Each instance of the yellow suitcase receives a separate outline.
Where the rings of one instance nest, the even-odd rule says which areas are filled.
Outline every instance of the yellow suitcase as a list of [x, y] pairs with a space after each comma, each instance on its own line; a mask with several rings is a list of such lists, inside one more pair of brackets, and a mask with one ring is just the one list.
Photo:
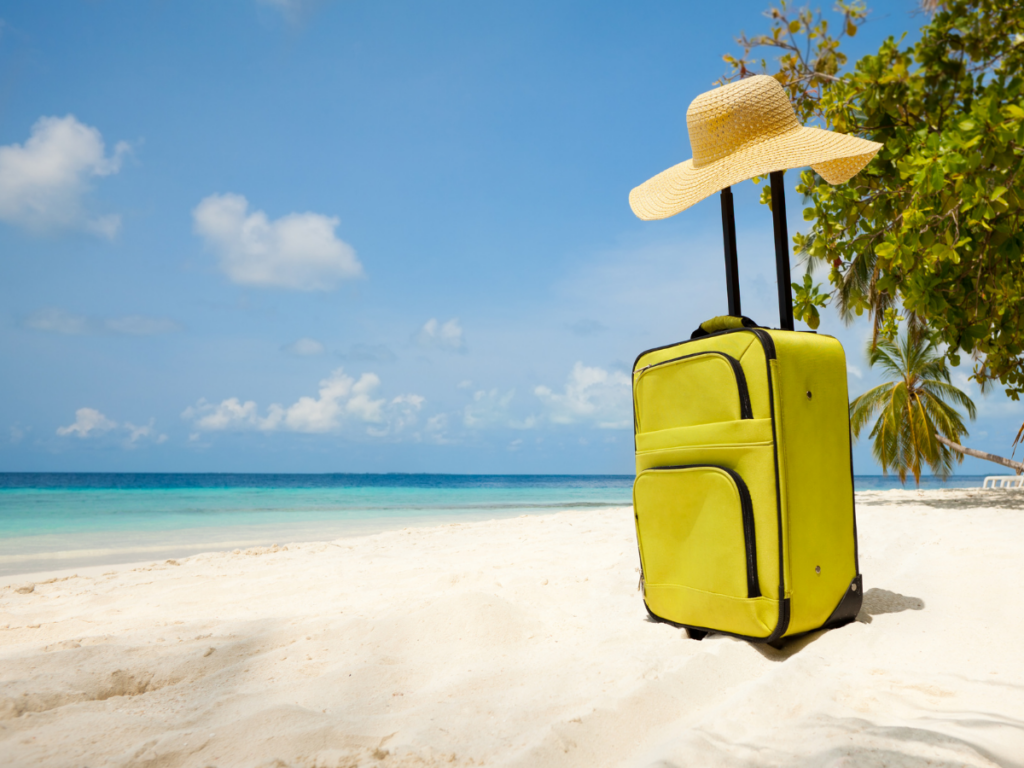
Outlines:
[[837, 339], [815, 333], [761, 329], [745, 318], [725, 317], [704, 324], [691, 340], [646, 351], [637, 358], [633, 370], [636, 471], [634, 507], [644, 601], [651, 616], [686, 627], [694, 638], [714, 630], [754, 641], [766, 642], [851, 622], [860, 610], [862, 585], [858, 569], [845, 355]]

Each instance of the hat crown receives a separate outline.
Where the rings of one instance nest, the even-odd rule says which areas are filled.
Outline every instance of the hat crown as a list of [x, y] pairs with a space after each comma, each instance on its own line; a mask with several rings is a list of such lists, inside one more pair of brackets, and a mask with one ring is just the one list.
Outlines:
[[758, 75], [729, 84], [700, 95], [693, 100], [687, 112], [687, 123], [692, 151], [693, 167], [698, 168], [723, 158], [750, 144], [776, 137], [802, 127], [782, 86], [774, 77]]

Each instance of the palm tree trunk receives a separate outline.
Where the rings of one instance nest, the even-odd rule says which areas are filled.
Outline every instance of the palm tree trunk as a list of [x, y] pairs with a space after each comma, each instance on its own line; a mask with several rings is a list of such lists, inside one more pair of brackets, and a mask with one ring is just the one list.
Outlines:
[[1024, 470], [1024, 463], [1013, 461], [1003, 457], [973, 449], [967, 448], [940, 435], [936, 434], [936, 438], [942, 443], [959, 452], [968, 455], [978, 458], [988, 460], [1003, 465], [1015, 470], [1017, 475], [1021, 475]]

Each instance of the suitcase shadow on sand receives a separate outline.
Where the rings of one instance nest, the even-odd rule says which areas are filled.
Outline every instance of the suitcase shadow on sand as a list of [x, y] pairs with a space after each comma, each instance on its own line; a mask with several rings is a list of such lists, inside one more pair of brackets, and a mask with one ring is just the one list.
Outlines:
[[858, 622], [870, 624], [873, 616], [891, 613], [897, 613], [909, 610], [921, 611], [926, 607], [923, 599], [904, 595], [883, 589], [872, 588], [864, 592], [863, 604], [856, 618]]
[[[878, 588], [872, 588], [864, 592], [863, 604], [855, 620], [860, 623], [871, 624], [874, 616], [911, 610], [916, 611], [924, 610], [925, 602], [921, 598], [909, 596]], [[836, 629], [812, 632], [777, 644], [753, 644], [754, 648], [770, 661], [784, 661], [790, 658], [829, 632], [841, 632], [845, 629], [841, 627]]]

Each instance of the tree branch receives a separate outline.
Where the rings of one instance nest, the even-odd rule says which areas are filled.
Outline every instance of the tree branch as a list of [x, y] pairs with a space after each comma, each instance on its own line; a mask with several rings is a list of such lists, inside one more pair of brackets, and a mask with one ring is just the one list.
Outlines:
[[1024, 463], [1014, 461], [992, 454], [965, 447], [946, 438], [936, 433], [936, 437], [938, 441], [961, 453], [1000, 464], [1015, 470], [1018, 475], [1024, 473]]

